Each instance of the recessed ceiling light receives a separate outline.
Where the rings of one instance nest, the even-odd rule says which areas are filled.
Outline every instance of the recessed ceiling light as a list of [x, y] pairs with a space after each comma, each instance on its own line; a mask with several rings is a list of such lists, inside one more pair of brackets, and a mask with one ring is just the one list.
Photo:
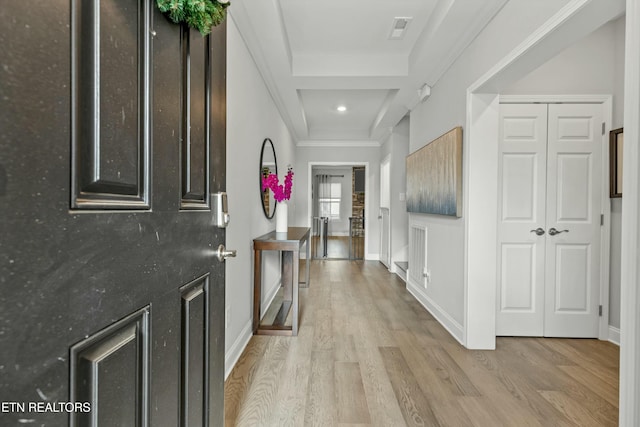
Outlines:
[[336, 108], [338, 112], [345, 112], [347, 110], [346, 106], [342, 105], [341, 105]]

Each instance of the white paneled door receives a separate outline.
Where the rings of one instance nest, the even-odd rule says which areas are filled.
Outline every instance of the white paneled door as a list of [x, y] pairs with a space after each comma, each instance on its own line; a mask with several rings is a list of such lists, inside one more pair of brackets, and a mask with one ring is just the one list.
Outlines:
[[600, 258], [600, 230], [602, 166], [602, 105], [596, 104], [502, 104], [500, 116], [500, 132], [498, 249], [497, 335], [568, 337], [598, 337]]
[[551, 104], [549, 108], [547, 195], [547, 212], [545, 300], [545, 336], [560, 337], [598, 337], [598, 327], [601, 237], [602, 147], [602, 106], [595, 104]]
[[514, 335], [543, 336], [544, 300], [545, 229], [546, 181], [547, 105], [514, 104], [501, 106], [499, 177], [501, 206], [499, 206], [498, 285], [498, 307], [496, 331], [498, 335]]

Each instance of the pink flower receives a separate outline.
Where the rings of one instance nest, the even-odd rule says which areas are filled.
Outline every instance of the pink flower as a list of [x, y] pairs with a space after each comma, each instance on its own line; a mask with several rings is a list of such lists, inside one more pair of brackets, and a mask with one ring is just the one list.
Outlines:
[[289, 200], [291, 195], [292, 183], [293, 176], [294, 174], [290, 166], [284, 180], [284, 185], [280, 185], [277, 175], [272, 173], [267, 176], [263, 176], [262, 181], [262, 190], [264, 191], [268, 189], [271, 189], [277, 202], [281, 202], [285, 200]]

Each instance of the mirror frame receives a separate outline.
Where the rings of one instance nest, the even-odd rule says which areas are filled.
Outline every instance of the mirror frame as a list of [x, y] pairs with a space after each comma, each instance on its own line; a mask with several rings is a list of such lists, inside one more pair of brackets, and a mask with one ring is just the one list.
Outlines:
[[[274, 207], [273, 211], [270, 216], [266, 208], [264, 201], [264, 193], [262, 190], [263, 164], [265, 148], [266, 148], [268, 142], [271, 147], [273, 154], [275, 166], [275, 174], [278, 175], [278, 170], [276, 153], [274, 145], [270, 138], [265, 138], [262, 145], [260, 157], [259, 176], [259, 189], [261, 204], [266, 218], [271, 219], [274, 217], [277, 206], [277, 202], [272, 198], [274, 203]], [[268, 188], [266, 191], [270, 191]]]

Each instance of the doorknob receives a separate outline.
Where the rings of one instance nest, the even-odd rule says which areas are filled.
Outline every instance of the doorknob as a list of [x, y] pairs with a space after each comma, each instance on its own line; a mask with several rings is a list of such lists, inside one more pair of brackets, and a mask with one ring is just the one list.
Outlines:
[[535, 235], [541, 236], [545, 234], [545, 230], [540, 227], [534, 230], [531, 230], [531, 232], [537, 234]]
[[227, 258], [232, 257], [236, 257], [238, 251], [234, 250], [227, 250], [223, 244], [220, 244], [218, 248], [216, 254], [217, 257], [220, 262], [224, 262]]
[[554, 236], [561, 233], [565, 232], [569, 232], [569, 230], [556, 230], [555, 228], [551, 228], [549, 231], [549, 235]]

